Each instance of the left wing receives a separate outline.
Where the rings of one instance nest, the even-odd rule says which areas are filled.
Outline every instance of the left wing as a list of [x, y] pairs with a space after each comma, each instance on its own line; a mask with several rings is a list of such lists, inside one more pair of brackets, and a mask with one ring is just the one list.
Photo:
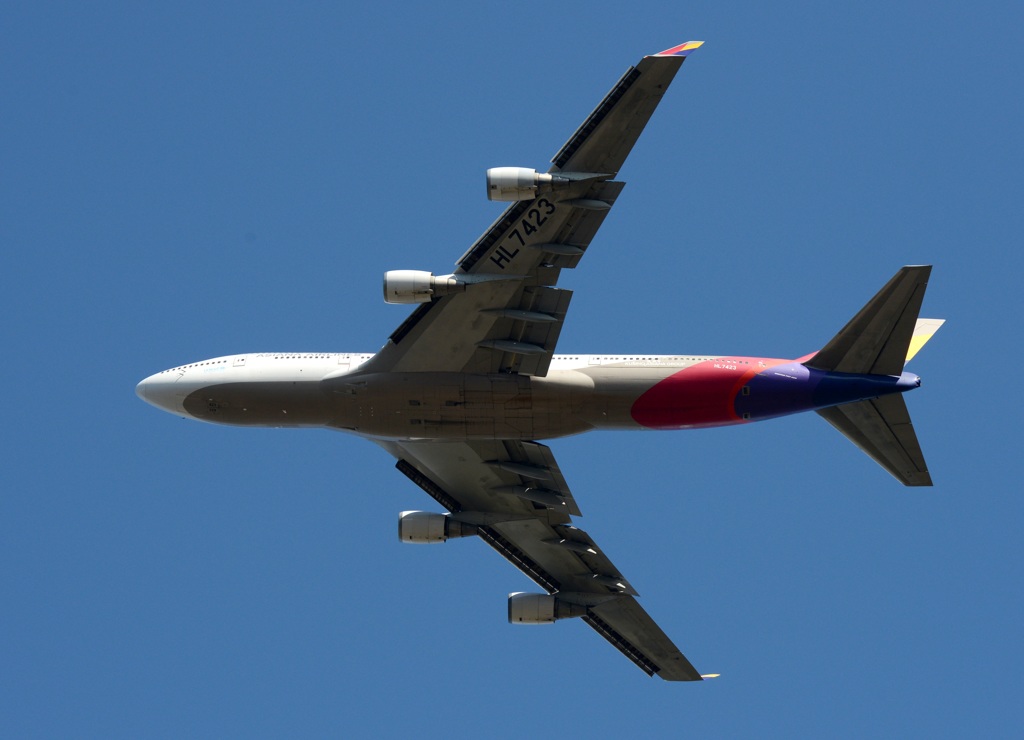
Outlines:
[[638, 603], [635, 590], [585, 531], [572, 526], [570, 516], [580, 512], [549, 448], [538, 443], [501, 440], [452, 442], [376, 440], [399, 461], [396, 467], [451, 513], [452, 520], [476, 529], [476, 534], [551, 595], [565, 616], [579, 616], [646, 672], [670, 680], [702, 680], [698, 672]]
[[546, 375], [572, 293], [555, 287], [562, 268], [575, 268], [625, 184], [613, 180], [688, 53], [703, 42], [690, 42], [645, 58], [623, 76], [557, 154], [548, 173], [522, 184], [521, 200], [512, 204], [458, 261], [456, 270], [445, 283], [459, 289], [443, 295], [439, 289], [430, 301], [421, 305], [393, 332], [385, 346], [356, 372], [360, 373], [432, 371], [478, 373], [512, 372], [538, 376]]

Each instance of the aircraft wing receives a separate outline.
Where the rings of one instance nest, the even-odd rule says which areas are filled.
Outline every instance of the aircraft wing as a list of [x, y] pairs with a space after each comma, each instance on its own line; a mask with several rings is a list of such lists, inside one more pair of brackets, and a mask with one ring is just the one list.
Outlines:
[[584, 621], [649, 674], [669, 680], [702, 680], [699, 673], [638, 603], [637, 593], [586, 532], [573, 526], [569, 515], [580, 512], [548, 447], [537, 443], [501, 440], [444, 442], [438, 441], [376, 441], [398, 460], [396, 467], [452, 514], [457, 521], [477, 527], [478, 536], [549, 593], [576, 607]]
[[549, 173], [562, 178], [559, 188], [527, 200], [514, 202], [460, 258], [452, 278], [467, 283], [466, 291], [436, 297], [418, 307], [391, 335], [386, 345], [357, 372], [362, 373], [387, 372], [419, 372], [516, 373], [545, 376], [570, 302], [571, 291], [555, 288], [561, 269], [576, 267], [625, 184], [613, 180], [688, 53], [702, 42], [690, 42], [643, 59], [623, 76], [553, 158]]

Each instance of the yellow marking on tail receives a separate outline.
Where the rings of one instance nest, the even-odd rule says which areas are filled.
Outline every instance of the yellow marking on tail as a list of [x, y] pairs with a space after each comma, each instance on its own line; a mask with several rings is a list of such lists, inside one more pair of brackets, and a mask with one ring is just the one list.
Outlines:
[[917, 322], [909, 345], [905, 363], [909, 363], [920, 350], [935, 334], [945, 321], [942, 319], [928, 319], [920, 318]]

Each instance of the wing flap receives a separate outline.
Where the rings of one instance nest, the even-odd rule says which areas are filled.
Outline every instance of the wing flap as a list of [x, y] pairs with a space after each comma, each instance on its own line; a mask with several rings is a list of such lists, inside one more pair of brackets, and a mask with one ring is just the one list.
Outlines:
[[[585, 251], [626, 183], [607, 180], [582, 183], [565, 199], [555, 200], [544, 197], [530, 201], [515, 203], [470, 247], [457, 263], [458, 272], [469, 274], [500, 274], [513, 269], [517, 272], [527, 272], [541, 265], [573, 268], [579, 261], [579, 256], [570, 260], [555, 254], [545, 252], [543, 245], [560, 244], [577, 247]], [[605, 204], [609, 208], [597, 209], [572, 204], [593, 201]], [[553, 284], [558, 275], [556, 271], [545, 276], [553, 279], [549, 284]]]
[[544, 487], [551, 491], [564, 500], [567, 511], [573, 516], [583, 516], [573, 497], [572, 493], [549, 447], [545, 445], [533, 442], [518, 442], [506, 441], [505, 445], [511, 459], [524, 461], [548, 472], [550, 476], [544, 482]]
[[[561, 254], [550, 253], [545, 256], [544, 262], [558, 268], [575, 268], [582, 258], [610, 210], [575, 209], [578, 211], [558, 233], [556, 243], [577, 248], [579, 253]], [[626, 183], [615, 181], [607, 181], [595, 184], [587, 194], [591, 198], [610, 205], [614, 205]]]
[[465, 371], [475, 373], [518, 373], [523, 375], [546, 376], [566, 316], [572, 295], [572, 291], [542, 286], [524, 288], [517, 303], [505, 308], [489, 309], [485, 312], [499, 317], [483, 340], [477, 343], [478, 348], [466, 364]]
[[[570, 514], [579, 515], [579, 509], [548, 447], [537, 443], [508, 440], [436, 441], [394, 441], [378, 440], [379, 444], [397, 458], [403, 460], [435, 483], [438, 488], [448, 492], [458, 509], [443, 503], [449, 511], [470, 512], [486, 512], [496, 515], [490, 521], [515, 520], [523, 517], [542, 518], [551, 525], [570, 523]], [[560, 506], [550, 507], [537, 503], [524, 494], [531, 488], [540, 488], [560, 498]], [[518, 469], [537, 472], [519, 473]]]

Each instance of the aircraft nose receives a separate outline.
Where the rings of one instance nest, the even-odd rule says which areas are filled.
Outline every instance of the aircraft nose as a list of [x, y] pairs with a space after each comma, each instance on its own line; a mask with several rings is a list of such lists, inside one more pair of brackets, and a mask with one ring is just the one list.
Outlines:
[[136, 387], [136, 394], [144, 401], [162, 410], [172, 413], [184, 415], [183, 399], [175, 386], [176, 375], [165, 373], [153, 374], [139, 382]]

